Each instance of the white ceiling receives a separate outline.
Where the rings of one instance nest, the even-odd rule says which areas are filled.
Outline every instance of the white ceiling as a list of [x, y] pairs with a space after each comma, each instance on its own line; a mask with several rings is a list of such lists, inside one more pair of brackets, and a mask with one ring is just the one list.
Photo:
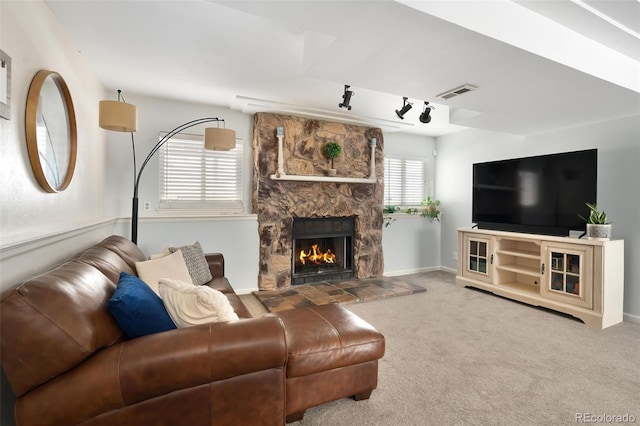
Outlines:
[[[438, 136], [469, 127], [525, 135], [616, 118], [640, 114], [640, 3], [635, 0], [599, 1], [390, 1], [50, 1], [46, 2], [107, 89], [139, 94], [202, 103], [250, 113], [260, 111], [279, 112], [374, 125], [384, 130]], [[448, 100], [437, 99], [436, 95], [464, 84], [476, 85], [479, 89]], [[339, 108], [345, 83], [354, 91], [351, 112]], [[430, 124], [422, 124], [418, 120], [424, 100], [435, 106]], [[393, 112], [401, 107], [404, 95], [415, 105], [402, 121]]]

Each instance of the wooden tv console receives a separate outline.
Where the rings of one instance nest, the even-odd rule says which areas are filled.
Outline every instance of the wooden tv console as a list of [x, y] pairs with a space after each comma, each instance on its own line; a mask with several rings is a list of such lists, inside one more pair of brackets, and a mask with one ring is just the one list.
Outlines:
[[504, 297], [572, 315], [591, 327], [601, 329], [623, 322], [624, 262], [624, 240], [596, 240], [467, 228], [458, 228], [458, 250], [459, 254], [456, 281], [459, 285], [479, 288]]

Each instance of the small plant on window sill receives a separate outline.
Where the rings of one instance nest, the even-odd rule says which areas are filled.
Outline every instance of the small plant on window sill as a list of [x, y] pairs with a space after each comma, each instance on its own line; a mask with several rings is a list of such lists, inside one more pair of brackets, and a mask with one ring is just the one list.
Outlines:
[[392, 205], [387, 205], [383, 207], [383, 224], [385, 228], [392, 224], [392, 223], [396, 221], [396, 218], [389, 216], [392, 214], [396, 212], [400, 212], [400, 209]]
[[385, 228], [389, 226], [394, 222], [396, 221], [396, 218], [395, 218], [388, 216], [384, 216], [383, 219], [383, 223]]
[[429, 195], [427, 198], [421, 201], [421, 205], [426, 207], [421, 214], [424, 217], [428, 217], [431, 221], [435, 220], [440, 221], [441, 212], [438, 207], [440, 205], [440, 201], [436, 199], [432, 199]]

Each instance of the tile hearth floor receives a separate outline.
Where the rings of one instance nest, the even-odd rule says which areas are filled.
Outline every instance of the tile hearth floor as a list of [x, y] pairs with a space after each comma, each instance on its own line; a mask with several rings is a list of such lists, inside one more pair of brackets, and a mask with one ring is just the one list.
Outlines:
[[296, 285], [282, 290], [262, 291], [256, 291], [252, 294], [261, 302], [268, 311], [273, 312], [335, 303], [344, 304], [349, 304], [426, 292], [425, 288], [409, 282], [401, 277], [382, 277], [363, 279], [353, 279], [336, 282], [319, 282], [310, 284]]

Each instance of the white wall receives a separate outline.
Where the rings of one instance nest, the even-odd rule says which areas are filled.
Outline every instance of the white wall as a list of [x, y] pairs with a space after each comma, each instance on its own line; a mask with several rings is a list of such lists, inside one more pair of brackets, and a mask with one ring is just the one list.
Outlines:
[[391, 216], [396, 220], [387, 227], [383, 228], [384, 276], [403, 275], [440, 269], [440, 223], [417, 215], [395, 214]]
[[[0, 231], [2, 247], [67, 228], [84, 225], [104, 216], [104, 169], [105, 165], [103, 132], [97, 127], [97, 104], [104, 94], [102, 86], [52, 14], [43, 2], [4, 2], [0, 3], [0, 31], [1, 49], [12, 58], [11, 93], [11, 120], [0, 119], [0, 180], [2, 184], [0, 195]], [[59, 72], [68, 85], [75, 106], [78, 136], [77, 162], [73, 179], [69, 187], [62, 193], [47, 193], [41, 189], [35, 179], [29, 162], [26, 144], [24, 119], [27, 95], [32, 78], [41, 68]], [[7, 288], [3, 281], [2, 288]]]
[[[391, 217], [397, 219], [388, 226], [383, 228], [383, 234], [384, 274], [389, 276], [413, 273], [440, 268], [440, 223], [436, 221], [432, 222], [425, 218], [418, 216], [394, 213]], [[434, 152], [436, 145], [436, 139], [431, 137], [397, 133], [386, 133], [384, 137], [384, 146], [385, 156], [409, 159], [423, 159], [427, 161], [430, 181], [434, 183], [436, 176], [436, 158]], [[430, 187], [429, 195], [436, 196], [434, 187]]]
[[627, 320], [640, 321], [640, 227], [637, 222], [640, 214], [640, 117], [636, 116], [527, 137], [519, 137], [491, 132], [471, 130], [437, 138], [438, 164], [436, 175], [436, 192], [447, 212], [442, 219], [442, 235], [441, 246], [443, 266], [455, 268], [457, 264], [452, 255], [457, 249], [457, 227], [471, 226], [472, 176], [472, 164], [478, 162], [587, 149], [598, 148], [598, 205], [604, 209], [613, 223], [613, 239], [625, 239], [625, 294], [624, 309]]

